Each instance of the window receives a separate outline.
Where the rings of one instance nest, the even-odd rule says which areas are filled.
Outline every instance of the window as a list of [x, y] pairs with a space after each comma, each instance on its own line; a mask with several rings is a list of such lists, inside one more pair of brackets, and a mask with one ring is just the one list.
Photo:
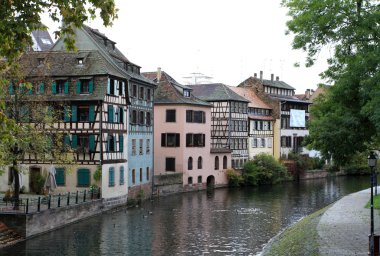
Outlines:
[[108, 121], [109, 123], [113, 123], [115, 120], [114, 116], [115, 118], [114, 107], [112, 105], [108, 105], [108, 111], [107, 113], [108, 117]]
[[265, 138], [262, 138], [261, 141], [261, 147], [264, 147], [262, 148], [266, 147], [266, 142]]
[[110, 167], [109, 170], [109, 187], [113, 187], [115, 184], [115, 176], [114, 167]]
[[147, 155], [150, 154], [150, 139], [147, 139], [146, 142], [146, 153]]
[[235, 168], [235, 161], [233, 160], [231, 160], [231, 168]]
[[137, 86], [138, 85], [134, 84], [132, 86], [132, 95], [133, 97], [137, 97]]
[[268, 146], [268, 148], [272, 148], [273, 142], [272, 143], [272, 138], [267, 138]]
[[132, 114], [131, 123], [133, 124], [137, 124], [137, 111], [136, 110], [132, 110]]
[[115, 150], [115, 139], [113, 135], [108, 135], [108, 141], [107, 139], [108, 147], [108, 152], [114, 152]]
[[147, 100], [150, 101], [151, 101], [151, 97], [152, 99], [151, 94], [151, 89], [147, 89]]
[[[68, 94], [68, 81], [64, 80], [58, 80], [55, 82], [56, 84], [56, 93], [59, 94]], [[53, 94], [55, 94], [54, 91], [54, 83], [53, 85]]]
[[122, 166], [121, 165], [120, 170], [119, 181], [120, 185], [124, 185], [124, 179], [125, 181], [124, 174], [124, 167]]
[[190, 134], [186, 134], [186, 147], [204, 147], [205, 145], [205, 135], [203, 134], [194, 134], [188, 133]]
[[193, 184], [193, 178], [192, 177], [188, 177], [188, 183], [189, 185]]
[[253, 138], [252, 141], [252, 148], [257, 148], [257, 142], [256, 138]]
[[134, 168], [132, 171], [132, 184], [135, 184], [136, 182], [136, 172]]
[[78, 106], [77, 109], [77, 115], [78, 121], [82, 122], [87, 121], [89, 121], [89, 106]]
[[190, 90], [184, 89], [183, 92], [184, 97], [190, 97]]
[[223, 169], [227, 169], [227, 156], [224, 156], [223, 159]]
[[202, 169], [202, 157], [200, 156], [199, 155], [198, 160], [197, 167], [198, 169]]
[[190, 157], [188, 159], [188, 170], [192, 170], [193, 168], [193, 159], [194, 158]]
[[124, 95], [124, 90], [123, 86], [124, 88], [124, 83], [122, 81], [118, 81], [119, 88], [118, 86], [119, 93], [119, 97], [120, 96]]
[[[79, 80], [79, 86], [77, 83], [77, 85], [79, 88], [79, 93], [82, 94], [86, 94], [91, 92], [92, 90], [92, 81], [87, 79], [82, 79], [84, 80]], [[91, 87], [90, 85], [91, 82]]]
[[141, 167], [140, 170], [139, 174], [140, 180], [140, 184], [143, 180], [143, 170]]
[[124, 109], [121, 107], [119, 107], [118, 110], [118, 123], [124, 124], [122, 123], [124, 123]]
[[214, 167], [215, 170], [219, 170], [219, 157], [217, 156], [215, 156], [215, 160]]
[[171, 171], [175, 172], [175, 158], [169, 157], [168, 157], [164, 160], [166, 160], [165, 163], [165, 170], [167, 171]]
[[110, 79], [109, 82], [109, 94], [111, 95], [115, 95], [115, 81], [114, 79]]
[[292, 143], [291, 142], [291, 136], [281, 136], [281, 147], [285, 147], [290, 148]]
[[63, 168], [56, 168], [56, 172], [55, 177], [57, 186], [65, 186], [65, 169]]
[[136, 155], [136, 139], [132, 139], [132, 156]]
[[180, 147], [180, 134], [178, 133], [162, 133], [161, 136], [161, 146], [164, 147]]
[[87, 169], [78, 169], [77, 172], [77, 186], [80, 187], [88, 187], [90, 184], [90, 171]]
[[176, 110], [166, 110], [166, 122], [176, 122]]
[[198, 183], [202, 183], [202, 176], [198, 176]]
[[86, 152], [90, 151], [89, 150], [89, 136], [87, 135], [78, 135], [77, 138], [77, 146], [78, 150]]
[[[83, 65], [84, 61], [84, 59], [82, 58], [77, 58], [77, 64], [79, 65]], [[50, 43], [50, 42], [49, 41], [49, 43]]]
[[146, 124], [147, 126], [151, 126], [151, 116], [150, 112], [146, 112]]
[[150, 171], [149, 167], [146, 167], [146, 178], [148, 182], [150, 178]]
[[142, 99], [143, 101], [144, 97], [144, 87], [140, 87], [139, 90], [139, 99]]
[[186, 122], [191, 123], [204, 123], [206, 122], [205, 113], [204, 111], [199, 111], [187, 110], [186, 113]]
[[143, 155], [143, 139], [139, 139], [139, 155]]
[[144, 118], [145, 114], [144, 116], [144, 111], [140, 111], [139, 114], [139, 125], [144, 125]]

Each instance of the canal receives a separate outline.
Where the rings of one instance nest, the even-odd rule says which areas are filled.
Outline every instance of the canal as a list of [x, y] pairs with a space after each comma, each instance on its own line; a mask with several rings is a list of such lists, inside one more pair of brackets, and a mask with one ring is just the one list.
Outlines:
[[254, 188], [236, 189], [220, 189], [168, 196], [144, 203], [141, 208], [124, 209], [114, 212], [101, 215], [37, 237], [0, 251], [0, 255], [141, 255], [257, 255], [268, 241], [286, 227], [303, 217], [335, 201], [344, 195], [364, 189], [369, 187], [369, 177], [337, 177], [327, 179], [307, 180], [296, 183], [288, 183]]

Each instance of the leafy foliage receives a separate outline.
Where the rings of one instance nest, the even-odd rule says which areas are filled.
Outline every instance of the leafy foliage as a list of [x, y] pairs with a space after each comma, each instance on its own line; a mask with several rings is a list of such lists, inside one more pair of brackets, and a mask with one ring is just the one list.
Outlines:
[[243, 184], [244, 181], [242, 175], [240, 173], [233, 169], [227, 169], [226, 173], [229, 185], [229, 186], [234, 187], [238, 187]]
[[332, 157], [335, 163], [339, 165], [345, 165], [350, 162], [351, 156], [370, 148], [375, 148], [379, 145], [380, 117], [380, 74], [379, 70], [380, 56], [380, 28], [379, 24], [380, 14], [380, 6], [377, 1], [367, 1], [359, 0], [355, 1], [337, 0], [283, 0], [282, 4], [289, 9], [288, 15], [292, 18], [287, 22], [288, 30], [294, 34], [293, 47], [297, 49], [302, 49], [308, 53], [306, 66], [312, 65], [323, 47], [330, 47], [332, 54], [328, 60], [329, 68], [321, 75], [334, 85], [314, 103], [311, 112], [312, 119], [309, 127], [310, 135], [306, 141], [310, 147], [321, 151], [324, 157], [328, 158]]
[[321, 158], [316, 157], [314, 158], [310, 157], [306, 155], [301, 155], [296, 153], [292, 153], [292, 152], [288, 154], [288, 159], [290, 160], [294, 160], [296, 164], [298, 170], [301, 171], [309, 170], [322, 169], [324, 165], [324, 160]]
[[243, 177], [246, 184], [256, 186], [254, 185], [267, 184], [274, 184], [280, 182], [284, 180], [289, 180], [290, 176], [286, 168], [277, 161], [273, 156], [266, 154], [260, 154], [256, 156], [256, 159], [246, 162], [244, 166], [244, 173]]

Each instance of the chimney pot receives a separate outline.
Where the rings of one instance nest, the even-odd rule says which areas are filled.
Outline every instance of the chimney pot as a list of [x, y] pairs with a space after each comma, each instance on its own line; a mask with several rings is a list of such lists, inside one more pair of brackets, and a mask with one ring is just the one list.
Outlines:
[[158, 67], [157, 70], [157, 82], [160, 82], [161, 76], [161, 67]]
[[276, 76], [276, 81], [279, 81], [279, 76]]
[[257, 78], [257, 73], [254, 73], [254, 78]]
[[274, 74], [271, 74], [271, 80], [273, 83], [274, 78]]
[[263, 80], [263, 71], [260, 71], [260, 80]]

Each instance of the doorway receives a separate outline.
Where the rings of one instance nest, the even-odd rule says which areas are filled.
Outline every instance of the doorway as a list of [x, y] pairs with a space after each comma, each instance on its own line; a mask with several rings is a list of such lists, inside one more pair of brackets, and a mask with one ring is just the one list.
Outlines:
[[41, 188], [40, 187], [41, 172], [41, 168], [39, 167], [30, 167], [29, 184], [29, 191], [33, 193], [33, 192], [38, 193], [40, 193]]

